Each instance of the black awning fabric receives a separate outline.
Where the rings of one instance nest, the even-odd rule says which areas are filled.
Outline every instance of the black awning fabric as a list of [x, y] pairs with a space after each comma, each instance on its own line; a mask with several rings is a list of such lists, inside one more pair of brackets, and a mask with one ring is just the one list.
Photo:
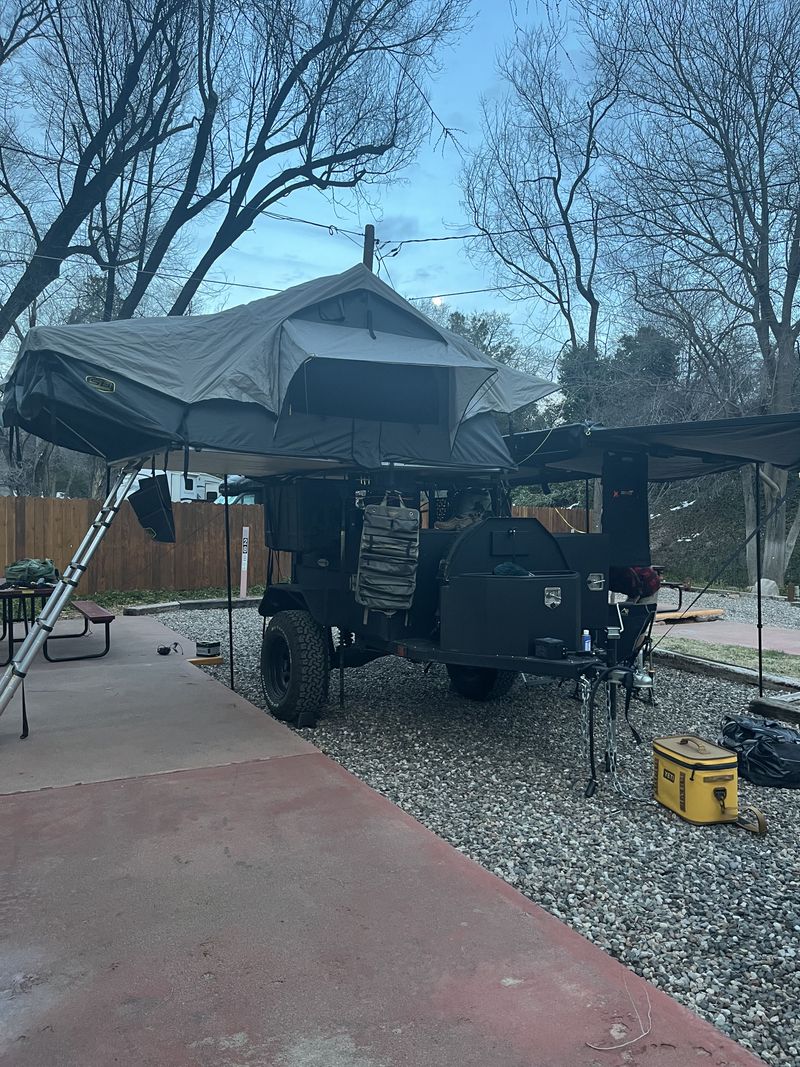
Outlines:
[[556, 482], [602, 476], [603, 455], [609, 452], [647, 453], [648, 458], [648, 480], [652, 482], [671, 482], [735, 469], [750, 462], [770, 463], [786, 469], [800, 467], [800, 411], [785, 414], [687, 423], [611, 428], [574, 424], [547, 430], [510, 435], [505, 439], [512, 457], [519, 468], [513, 479], [517, 483], [548, 481]]

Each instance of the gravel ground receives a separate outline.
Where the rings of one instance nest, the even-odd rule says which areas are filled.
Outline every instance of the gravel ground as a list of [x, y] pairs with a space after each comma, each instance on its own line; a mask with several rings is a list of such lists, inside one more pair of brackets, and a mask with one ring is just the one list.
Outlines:
[[[751, 624], [755, 626], [757, 619], [757, 601], [755, 596], [747, 593], [722, 593], [716, 592], [704, 594], [694, 606], [698, 608], [724, 608], [726, 620]], [[800, 626], [800, 609], [781, 599], [764, 597], [762, 601], [763, 625], [783, 628], [794, 629]], [[658, 598], [659, 607], [678, 606], [678, 591], [666, 588], [659, 591]], [[683, 592], [683, 608], [693, 603], [698, 593]], [[673, 630], [673, 636], [679, 636], [680, 625]]]
[[[446, 840], [771, 1064], [800, 1064], [800, 969], [800, 868], [797, 827], [800, 816], [800, 792], [763, 789], [741, 782], [740, 804], [757, 804], [767, 816], [770, 832], [763, 838], [729, 826], [693, 827], [653, 803], [618, 796], [606, 779], [593, 799], [583, 798], [586, 775], [574, 702], [553, 683], [527, 688], [521, 681], [505, 699], [476, 705], [451, 693], [444, 668], [436, 667], [426, 676], [420, 666], [388, 658], [348, 672], [346, 708], [332, 701], [318, 729], [301, 732], [323, 751]], [[714, 739], [724, 713], [744, 711], [752, 689], [660, 668], [656, 709], [636, 703], [631, 713], [646, 738], [689, 730]], [[236, 610], [237, 688], [256, 705], [264, 707], [258, 666], [262, 620], [253, 609]], [[650, 790], [650, 745], [635, 746], [625, 727], [620, 738], [621, 781], [628, 793], [646, 796]], [[187, 636], [227, 639], [224, 611], [192, 611], [160, 616], [158, 620]], [[227, 667], [211, 671], [225, 683]]]

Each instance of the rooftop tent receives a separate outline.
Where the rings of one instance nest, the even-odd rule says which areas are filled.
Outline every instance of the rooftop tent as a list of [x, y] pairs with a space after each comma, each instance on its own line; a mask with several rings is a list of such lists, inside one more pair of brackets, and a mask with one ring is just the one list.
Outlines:
[[432, 322], [361, 264], [341, 274], [305, 283], [273, 296], [211, 315], [128, 320], [58, 327], [36, 327], [29, 332], [4, 390], [3, 421], [70, 448], [99, 455], [109, 462], [171, 450], [176, 467], [185, 448], [203, 451], [202, 467], [207, 472], [265, 474], [340, 465], [367, 468], [390, 462], [475, 468], [513, 465], [489, 412], [509, 413], [555, 391], [552, 384], [498, 365], [469, 343]]
[[800, 411], [784, 414], [698, 422], [617, 428], [594, 427], [576, 424], [507, 436], [505, 441], [519, 470], [514, 475], [515, 482], [575, 480], [602, 476], [604, 455], [609, 452], [647, 455], [647, 473], [649, 482], [669, 482], [737, 469], [745, 463], [762, 462], [789, 469], [800, 466]]

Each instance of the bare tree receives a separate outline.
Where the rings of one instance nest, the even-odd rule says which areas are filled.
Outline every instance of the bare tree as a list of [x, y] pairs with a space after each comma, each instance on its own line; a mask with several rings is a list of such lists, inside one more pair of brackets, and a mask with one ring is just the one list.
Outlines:
[[15, 73], [13, 91], [31, 101], [37, 120], [4, 131], [0, 144], [0, 209], [8, 226], [0, 272], [7, 293], [0, 310], [0, 341], [70, 262], [89, 260], [106, 273], [106, 313], [127, 317], [141, 310], [174, 264], [176, 249], [196, 264], [188, 281], [174, 287], [164, 310], [186, 312], [209, 268], [271, 205], [301, 189], [352, 190], [385, 179], [407, 163], [430, 128], [432, 113], [423, 89], [439, 47], [460, 29], [467, 0], [284, 0], [279, 4], [234, 0], [73, 0], [53, 5]]
[[[603, 51], [613, 46], [607, 27], [624, 23], [634, 58], [626, 80], [626, 121], [615, 140], [615, 187], [629, 274], [649, 273], [649, 292], [659, 292], [663, 306], [682, 307], [685, 322], [694, 303], [711, 301], [725, 309], [729, 323], [747, 323], [757, 346], [761, 368], [756, 411], [779, 412], [793, 409], [797, 377], [797, 344], [800, 331], [800, 136], [800, 7], [791, 0], [623, 0], [610, 15], [607, 4], [591, 25], [596, 47]], [[781, 584], [800, 529], [800, 512], [795, 516], [787, 536], [785, 507], [770, 520], [765, 535], [765, 574]], [[768, 509], [786, 490], [787, 473], [765, 466], [763, 488]]]
[[170, 311], [183, 314], [212, 264], [274, 204], [301, 189], [346, 190], [383, 180], [407, 164], [430, 128], [431, 112], [420, 86], [432, 66], [438, 46], [461, 26], [464, 0], [436, 0], [426, 3], [403, 0], [328, 0], [323, 4], [284, 0], [279, 13], [258, 2], [242, 4], [240, 21], [229, 32], [223, 49], [210, 40], [198, 69], [203, 111], [195, 147], [181, 191], [120, 313], [131, 314], [176, 236], [210, 208], [219, 215], [217, 229]]
[[464, 197], [473, 223], [483, 236], [477, 249], [495, 263], [499, 279], [517, 286], [516, 295], [533, 298], [554, 310], [566, 329], [570, 348], [597, 351], [601, 301], [597, 272], [601, 260], [603, 219], [601, 188], [603, 173], [603, 137], [618, 101], [627, 58], [623, 34], [619, 34], [617, 50], [579, 57], [582, 74], [572, 62], [566, 42], [574, 26], [551, 22], [527, 31], [520, 31], [499, 64], [508, 91], [499, 104], [484, 103], [483, 146], [475, 153], [463, 176]]
[[0, 10], [0, 67], [15, 57], [16, 53], [41, 34], [43, 26], [49, 16], [49, 6], [46, 0], [20, 0], [16, 3], [4, 4]]
[[0, 339], [6, 335], [20, 314], [58, 277], [62, 264], [71, 257], [89, 256], [105, 268], [96, 242], [86, 238], [85, 224], [138, 156], [193, 128], [193, 118], [185, 105], [196, 53], [197, 6], [184, 0], [157, 0], [142, 6], [131, 0], [74, 0], [54, 5], [30, 51], [36, 58], [26, 63], [16, 77], [40, 123], [22, 127], [14, 137], [9, 129], [0, 148], [0, 193], [16, 206], [19, 223], [28, 232], [26, 263], [0, 309]]

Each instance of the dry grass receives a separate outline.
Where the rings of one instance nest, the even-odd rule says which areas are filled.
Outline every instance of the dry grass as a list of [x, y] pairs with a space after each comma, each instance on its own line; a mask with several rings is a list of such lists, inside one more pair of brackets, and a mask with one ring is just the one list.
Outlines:
[[[756, 670], [758, 666], [758, 657], [757, 650], [738, 646], [695, 640], [689, 638], [669, 637], [659, 642], [659, 648], [700, 658]], [[764, 673], [780, 675], [800, 679], [800, 657], [783, 652], [764, 649], [763, 654]]]

